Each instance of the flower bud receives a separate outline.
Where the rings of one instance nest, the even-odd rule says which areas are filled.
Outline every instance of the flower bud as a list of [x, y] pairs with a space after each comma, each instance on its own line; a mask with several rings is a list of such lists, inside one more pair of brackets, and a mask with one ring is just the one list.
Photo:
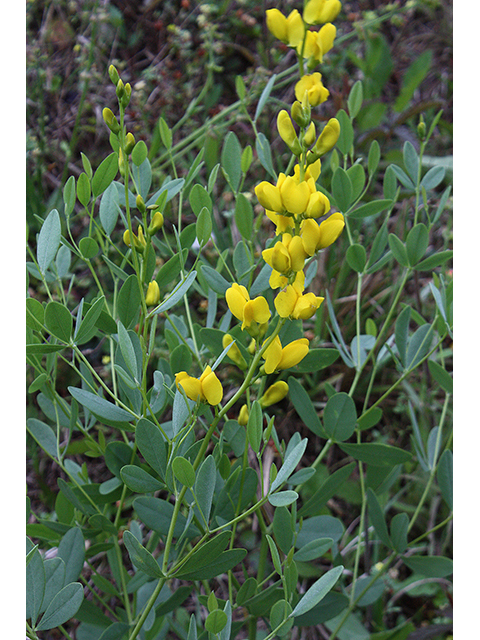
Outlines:
[[115, 116], [112, 111], [108, 108], [104, 108], [102, 114], [104, 120], [108, 127], [112, 132], [112, 133], [117, 134], [120, 130], [120, 126]]
[[317, 157], [326, 153], [334, 147], [338, 140], [340, 132], [340, 122], [335, 118], [330, 118], [316, 142], [314, 150]]
[[145, 297], [145, 301], [147, 306], [154, 306], [158, 304], [160, 300], [160, 291], [158, 283], [154, 280], [155, 281], [150, 282], [148, 286], [147, 292]]
[[316, 130], [315, 126], [313, 122], [311, 122], [306, 131], [304, 135], [304, 143], [306, 147], [310, 147], [314, 142], [316, 138]]
[[419, 123], [417, 126], [417, 134], [420, 141], [423, 142], [426, 138], [426, 126], [422, 115], [421, 114]]
[[240, 369], [244, 370], [247, 368], [247, 364], [240, 350], [233, 337], [229, 334], [224, 334], [222, 340], [222, 344], [224, 349], [231, 345], [227, 353], [227, 357], [235, 363]]
[[286, 110], [281, 110], [278, 115], [277, 120], [277, 128], [280, 136], [290, 149], [294, 155], [299, 156], [302, 151], [297, 135], [293, 126], [291, 118]]
[[110, 65], [108, 69], [109, 76], [113, 84], [117, 86], [120, 78], [117, 70], [115, 66], [114, 65]]
[[125, 86], [122, 80], [120, 79], [119, 79], [116, 86], [116, 92], [117, 98], [118, 98], [120, 102], [125, 94]]
[[124, 87], [124, 92], [121, 98], [119, 98], [121, 104], [123, 108], [126, 108], [130, 102], [131, 92], [132, 91], [130, 83], [126, 83]]
[[260, 399], [259, 402], [262, 408], [265, 408], [279, 402], [285, 398], [288, 393], [289, 388], [287, 383], [283, 381], [277, 381], [267, 389]]
[[242, 426], [246, 426], [248, 422], [249, 416], [248, 408], [245, 404], [241, 407], [237, 421]]
[[152, 217], [150, 224], [148, 228], [148, 233], [151, 235], [155, 234], [156, 232], [162, 228], [164, 223], [164, 219], [163, 215], [160, 211], [156, 211]]
[[118, 154], [118, 156], [119, 171], [123, 178], [127, 175], [128, 166], [128, 162], [121, 148], [119, 148]]
[[142, 215], [146, 210], [146, 208], [145, 203], [143, 198], [139, 193], [136, 198], [136, 204], [137, 208]]
[[291, 117], [298, 125], [302, 127], [306, 127], [309, 125], [311, 118], [311, 112], [308, 104], [306, 109], [299, 100], [293, 102], [291, 109]]
[[128, 155], [132, 152], [135, 145], [135, 139], [132, 133], [130, 132], [126, 134], [125, 141], [125, 150], [127, 154]]

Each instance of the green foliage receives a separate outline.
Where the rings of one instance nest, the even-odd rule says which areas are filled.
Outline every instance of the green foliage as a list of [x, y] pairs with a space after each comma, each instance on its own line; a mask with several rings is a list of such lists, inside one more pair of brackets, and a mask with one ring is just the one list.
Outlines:
[[[235, 74], [236, 103], [220, 108], [217, 28], [230, 19], [242, 33], [249, 21], [227, 16], [226, 3], [197, 6], [205, 58], [206, 84], [188, 104], [176, 99], [174, 124], [167, 108], [146, 128], [148, 103], [139, 84], [132, 87], [113, 66], [107, 72], [118, 100], [117, 115], [104, 111], [109, 146], [103, 157], [77, 152], [75, 177], [65, 173], [58, 199], [36, 213], [28, 247], [27, 278], [28, 446], [38, 487], [28, 502], [27, 543], [27, 638], [39, 640], [45, 631], [87, 639], [177, 638], [223, 640], [245, 637], [292, 638], [307, 626], [312, 637], [365, 639], [402, 638], [411, 633], [432, 598], [440, 609], [451, 591], [450, 524], [453, 506], [450, 407], [451, 394], [452, 289], [449, 209], [451, 188], [446, 163], [432, 163], [426, 155], [443, 114], [427, 109], [418, 122], [414, 98], [434, 65], [430, 49], [408, 62], [395, 96], [387, 106], [383, 92], [397, 64], [385, 36], [370, 20], [343, 54], [342, 65], [356, 65], [362, 74], [338, 100], [334, 143], [310, 141], [321, 134], [314, 96], [298, 97], [295, 125], [272, 125], [299, 77], [314, 71], [319, 60], [297, 55], [298, 68], [281, 66], [268, 77]], [[398, 600], [406, 586], [429, 580], [419, 611], [399, 611]], [[405, 143], [375, 135], [393, 114], [407, 131]], [[171, 42], [189, 43], [172, 21]], [[261, 53], [264, 58], [284, 56], [278, 45]], [[113, 10], [124, 40], [130, 30]], [[304, 228], [319, 236], [314, 247]], [[323, 171], [315, 175], [317, 155]]]

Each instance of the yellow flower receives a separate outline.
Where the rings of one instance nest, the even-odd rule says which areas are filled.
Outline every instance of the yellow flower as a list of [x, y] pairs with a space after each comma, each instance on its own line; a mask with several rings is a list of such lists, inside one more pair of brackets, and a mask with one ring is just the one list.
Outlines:
[[297, 272], [303, 269], [305, 259], [307, 256], [303, 247], [303, 244], [300, 236], [293, 236], [285, 232], [282, 237], [282, 241], [277, 241], [274, 246], [267, 249], [262, 252], [262, 256], [267, 264], [271, 266], [273, 270], [278, 272], [283, 275], [289, 276], [293, 272]]
[[157, 211], [152, 217], [150, 224], [148, 228], [148, 232], [152, 235], [162, 228], [164, 223], [164, 219], [163, 214], [159, 211]]
[[310, 197], [306, 210], [304, 214], [306, 218], [315, 218], [320, 217], [326, 214], [330, 209], [330, 202], [327, 196], [325, 196], [322, 192], [316, 191]]
[[146, 295], [145, 300], [147, 306], [154, 306], [158, 304], [160, 300], [160, 291], [158, 283], [154, 280], [149, 283]]
[[312, 62], [312, 66], [323, 61], [323, 57], [333, 46], [336, 35], [336, 28], [333, 24], [329, 23], [323, 26], [319, 31], [308, 30], [306, 33], [305, 44], [297, 47], [297, 53]]
[[255, 193], [259, 202], [264, 208], [275, 212], [279, 212], [283, 211], [283, 205], [279, 187], [271, 184], [267, 181], [263, 181], [255, 187]]
[[274, 36], [286, 44], [292, 47], [296, 47], [303, 40], [305, 27], [301, 16], [296, 8], [286, 18], [277, 8], [266, 10], [266, 19], [267, 27]]
[[266, 209], [265, 213], [268, 218], [276, 225], [276, 234], [279, 235], [288, 231], [293, 226], [293, 222], [291, 217], [282, 215], [270, 210]]
[[265, 362], [264, 368], [266, 373], [270, 374], [276, 371], [287, 369], [296, 365], [306, 356], [309, 350], [309, 341], [305, 338], [295, 340], [284, 347], [283, 348], [280, 339], [277, 335], [263, 355]]
[[211, 405], [215, 405], [221, 402], [223, 395], [223, 389], [220, 381], [216, 375], [212, 370], [210, 366], [207, 366], [199, 379], [190, 376], [184, 371], [178, 373], [175, 375], [177, 388], [182, 388], [188, 398], [194, 401], [199, 401], [206, 402]]
[[229, 349], [227, 353], [227, 357], [235, 363], [240, 369], [244, 370], [247, 368], [247, 364], [234, 338], [229, 334], [224, 334], [222, 341], [222, 345], [224, 350], [227, 346], [232, 345]]
[[340, 134], [340, 126], [339, 122], [336, 118], [332, 118], [326, 124], [315, 145], [314, 151], [317, 156], [321, 156], [331, 150], [337, 142]]
[[302, 101], [306, 91], [309, 104], [312, 106], [316, 106], [326, 101], [329, 95], [329, 91], [324, 86], [321, 80], [322, 75], [318, 72], [314, 72], [316, 73], [304, 75], [295, 85], [295, 94], [298, 101]]
[[242, 330], [246, 328], [257, 335], [262, 329], [262, 325], [266, 324], [270, 318], [271, 314], [267, 301], [263, 296], [259, 296], [252, 301], [245, 286], [234, 283], [226, 292], [225, 294], [228, 307], [232, 313], [238, 320], [242, 321]]
[[308, 319], [312, 317], [325, 299], [317, 296], [311, 292], [303, 295], [305, 275], [301, 272], [293, 284], [287, 285], [277, 296], [274, 301], [275, 307], [280, 317], [298, 319]]
[[249, 413], [247, 405], [243, 404], [241, 408], [239, 414], [237, 421], [242, 426], [246, 426], [248, 422], [249, 417]]
[[334, 243], [343, 230], [345, 224], [343, 215], [338, 211], [330, 216], [319, 225], [315, 220], [311, 219], [304, 220], [301, 225], [301, 235], [303, 247], [308, 256], [312, 256], [318, 251]]
[[[144, 249], [146, 246], [146, 241], [144, 236], [142, 227], [139, 224], [137, 231], [138, 237], [132, 232], [133, 240], [133, 244], [135, 249], [141, 253], [143, 253]], [[128, 229], [124, 232], [123, 239], [124, 243], [129, 247], [131, 247], [130, 231]]]
[[277, 117], [277, 128], [280, 136], [290, 149], [294, 155], [300, 156], [302, 149], [290, 116], [286, 110], [281, 110]]
[[338, 15], [341, 9], [341, 2], [338, 0], [310, 0], [307, 3], [303, 12], [303, 19], [309, 24], [322, 24], [328, 22], [332, 22]]
[[265, 408], [279, 402], [285, 398], [288, 393], [289, 388], [287, 383], [283, 381], [277, 381], [267, 389], [260, 399], [259, 402], [262, 408]]

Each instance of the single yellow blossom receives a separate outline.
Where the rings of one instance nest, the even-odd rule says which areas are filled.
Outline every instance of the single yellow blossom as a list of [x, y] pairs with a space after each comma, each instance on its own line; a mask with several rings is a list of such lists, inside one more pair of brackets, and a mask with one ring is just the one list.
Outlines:
[[331, 215], [325, 220], [319, 224], [314, 219], [305, 219], [301, 225], [301, 235], [303, 247], [308, 256], [312, 256], [318, 251], [327, 247], [335, 242], [343, 230], [345, 224], [343, 216], [339, 211]]
[[265, 373], [270, 374], [276, 371], [287, 369], [296, 365], [306, 356], [309, 350], [309, 341], [305, 338], [295, 340], [283, 347], [281, 343], [280, 338], [276, 336], [264, 353], [265, 365], [264, 364]]
[[340, 134], [340, 123], [336, 118], [332, 118], [327, 122], [316, 143], [314, 149], [316, 156], [320, 156], [331, 150], [337, 142]]
[[322, 76], [319, 72], [314, 72], [316, 73], [304, 75], [295, 85], [295, 94], [298, 101], [302, 101], [306, 91], [309, 104], [312, 106], [316, 106], [326, 101], [329, 95], [329, 91], [324, 86], [321, 80]]
[[224, 349], [231, 345], [226, 355], [231, 360], [241, 369], [244, 370], [247, 368], [247, 364], [234, 338], [230, 334], [226, 333], [222, 339], [222, 345]]
[[160, 300], [160, 291], [158, 283], [154, 280], [149, 283], [146, 295], [145, 300], [147, 306], [154, 306], [158, 304]]
[[263, 296], [259, 296], [252, 301], [245, 286], [234, 283], [226, 292], [225, 294], [228, 307], [232, 313], [238, 320], [242, 321], [242, 330], [246, 328], [253, 336], [252, 332], [256, 335], [263, 330], [263, 325], [267, 324], [271, 314], [267, 301]]
[[297, 47], [303, 40], [305, 29], [304, 23], [298, 10], [293, 10], [286, 18], [277, 8], [266, 10], [266, 23], [269, 30], [274, 36], [286, 44], [292, 47]]
[[306, 23], [311, 24], [322, 24], [328, 22], [332, 22], [338, 15], [342, 6], [340, 0], [309, 0], [306, 5], [303, 12], [303, 17]]
[[307, 255], [304, 250], [302, 241], [300, 236], [293, 236], [288, 233], [284, 233], [281, 241], [277, 241], [274, 246], [267, 249], [262, 252], [262, 256], [267, 264], [271, 266], [273, 270], [278, 272], [283, 275], [289, 276], [291, 273], [301, 271], [303, 268], [305, 259]]
[[247, 405], [243, 404], [241, 408], [239, 414], [237, 421], [242, 426], [246, 426], [248, 422], [249, 417], [249, 413]]
[[272, 405], [277, 403], [284, 399], [288, 393], [289, 388], [287, 383], [283, 381], [278, 381], [273, 384], [267, 388], [267, 389], [260, 399], [259, 402], [262, 408], [265, 408]]
[[207, 366], [199, 379], [188, 375], [185, 371], [180, 372], [175, 375], [177, 388], [182, 388], [188, 398], [194, 401], [199, 401], [206, 402], [212, 406], [220, 403], [223, 397], [223, 388], [220, 381], [216, 375], [212, 370], [210, 366]]

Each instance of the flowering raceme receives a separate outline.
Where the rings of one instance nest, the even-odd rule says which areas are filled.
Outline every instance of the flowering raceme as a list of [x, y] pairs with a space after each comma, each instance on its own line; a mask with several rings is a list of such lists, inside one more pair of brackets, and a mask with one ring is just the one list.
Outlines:
[[175, 375], [176, 383], [177, 388], [182, 388], [188, 398], [196, 402], [199, 401], [206, 402], [211, 405], [216, 405], [220, 403], [223, 397], [223, 389], [220, 381], [216, 375], [212, 370], [210, 366], [207, 366], [199, 379], [188, 375], [185, 371], [180, 372]]

